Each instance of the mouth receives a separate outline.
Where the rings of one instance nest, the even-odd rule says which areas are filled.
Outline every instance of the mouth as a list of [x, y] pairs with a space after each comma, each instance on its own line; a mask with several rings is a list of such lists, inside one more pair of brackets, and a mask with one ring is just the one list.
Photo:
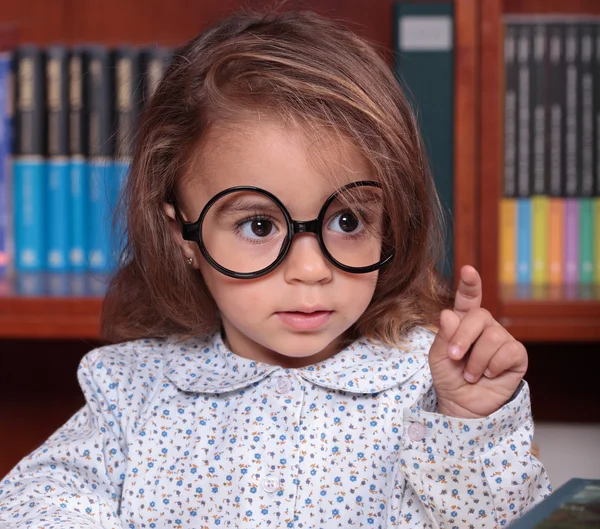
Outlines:
[[283, 323], [288, 327], [294, 330], [316, 330], [324, 326], [330, 319], [334, 311], [319, 308], [303, 309], [288, 311], [277, 312], [276, 314]]

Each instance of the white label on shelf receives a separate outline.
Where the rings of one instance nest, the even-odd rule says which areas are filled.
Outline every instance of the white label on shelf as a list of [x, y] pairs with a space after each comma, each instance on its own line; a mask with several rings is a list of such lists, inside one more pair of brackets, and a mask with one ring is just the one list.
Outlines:
[[403, 51], [448, 51], [452, 49], [453, 42], [452, 20], [450, 16], [424, 16], [410, 15], [399, 18], [399, 49]]

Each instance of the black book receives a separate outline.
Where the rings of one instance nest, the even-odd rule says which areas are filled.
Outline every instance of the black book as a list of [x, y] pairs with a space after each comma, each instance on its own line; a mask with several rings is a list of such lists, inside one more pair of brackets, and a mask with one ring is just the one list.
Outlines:
[[548, 110], [548, 147], [547, 151], [549, 175], [549, 196], [558, 197], [564, 196], [565, 184], [564, 176], [565, 172], [564, 139], [565, 99], [564, 25], [557, 23], [551, 23], [548, 28], [548, 39], [549, 43], [548, 54], [548, 96], [547, 100]]
[[518, 104], [517, 93], [518, 95], [517, 60], [516, 54], [517, 46], [517, 27], [511, 23], [507, 23], [505, 27], [504, 44], [505, 77], [504, 134], [504, 172], [503, 193], [504, 197], [516, 197], [517, 160], [517, 118]]

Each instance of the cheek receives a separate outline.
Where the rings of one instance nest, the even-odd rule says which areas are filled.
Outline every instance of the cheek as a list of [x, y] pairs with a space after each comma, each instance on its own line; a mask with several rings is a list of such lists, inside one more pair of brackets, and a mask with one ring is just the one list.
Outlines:
[[378, 276], [378, 271], [366, 274], [346, 274], [341, 278], [342, 288], [344, 293], [343, 297], [346, 299], [348, 307], [353, 307], [354, 311], [361, 313], [367, 308], [371, 301], [376, 288]]
[[263, 285], [264, 281], [256, 280], [239, 280], [227, 277], [210, 266], [206, 261], [202, 260], [199, 268], [202, 274], [204, 280], [212, 296], [220, 310], [225, 313], [235, 313], [244, 312], [248, 315], [252, 315], [252, 310], [257, 308], [268, 300], [268, 293], [270, 289]]

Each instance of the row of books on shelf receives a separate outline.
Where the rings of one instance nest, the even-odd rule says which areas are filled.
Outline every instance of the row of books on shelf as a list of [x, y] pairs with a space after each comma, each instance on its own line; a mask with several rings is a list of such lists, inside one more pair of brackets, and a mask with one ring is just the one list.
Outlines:
[[60, 278], [60, 274], [79, 273], [107, 274], [114, 270], [120, 249], [119, 232], [113, 221], [113, 214], [129, 169], [138, 114], [160, 81], [172, 54], [172, 49], [158, 46], [150, 47], [87, 45], [69, 47], [60, 45], [45, 47], [23, 45], [0, 55], [0, 109], [6, 109], [0, 115], [0, 270], [4, 276], [22, 273], [26, 291], [40, 284], [41, 278], [56, 277], [52, 281], [57, 285], [68, 284], [67, 277]]
[[505, 284], [557, 285], [565, 284], [600, 285], [600, 20], [590, 18], [558, 18], [550, 16], [506, 16], [504, 28], [505, 87], [504, 98], [504, 175], [499, 224], [499, 259], [500, 281]]

